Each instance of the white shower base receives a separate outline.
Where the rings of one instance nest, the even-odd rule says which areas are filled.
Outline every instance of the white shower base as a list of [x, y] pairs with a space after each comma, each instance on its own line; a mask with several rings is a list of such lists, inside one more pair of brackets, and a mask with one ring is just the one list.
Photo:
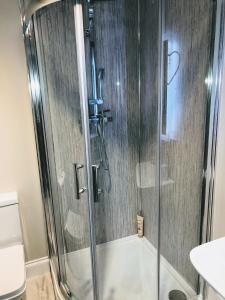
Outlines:
[[[157, 254], [156, 250], [146, 238], [139, 238], [135, 235], [103, 244], [97, 246], [97, 268], [99, 291], [99, 299], [104, 300], [157, 300]], [[66, 261], [66, 267], [68, 282], [71, 287], [77, 292], [75, 299], [84, 300], [92, 300], [92, 294], [91, 266], [90, 255], [90, 249], [87, 248], [67, 254]], [[160, 300], [167, 300], [169, 291], [176, 289], [183, 291], [187, 295], [188, 299], [193, 299], [196, 295], [193, 290], [179, 274], [168, 262], [165, 258], [161, 257], [161, 276]]]

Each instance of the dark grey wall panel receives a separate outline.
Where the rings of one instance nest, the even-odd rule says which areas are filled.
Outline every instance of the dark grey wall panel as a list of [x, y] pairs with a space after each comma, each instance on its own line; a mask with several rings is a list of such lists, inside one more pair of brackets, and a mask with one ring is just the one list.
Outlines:
[[[144, 0], [140, 2], [140, 89], [140, 96], [141, 98], [140, 109], [140, 164], [141, 162], [140, 170], [142, 174], [141, 179], [141, 185], [146, 186], [140, 189], [142, 210], [145, 218], [145, 235], [154, 245], [157, 249], [158, 243], [158, 213], [159, 209], [156, 186], [156, 175], [157, 153], [158, 129], [158, 75], [159, 65], [158, 67], [159, 51], [158, 47], [159, 35], [158, 26], [159, 22], [158, 1], [152, 1]], [[145, 178], [149, 178], [147, 185], [142, 184]], [[144, 164], [147, 168], [147, 172], [145, 169]]]
[[[95, 6], [96, 60], [98, 68], [104, 68], [105, 72], [103, 87], [104, 107], [111, 109], [113, 121], [105, 125], [105, 134], [106, 150], [108, 155], [112, 184], [112, 188], [109, 194], [106, 190], [108, 178], [108, 173], [103, 171], [101, 180], [104, 193], [101, 197], [100, 202], [95, 204], [97, 239], [98, 243], [116, 239], [131, 235], [136, 233], [136, 216], [138, 209], [138, 192], [136, 182], [136, 164], [138, 163], [139, 111], [138, 86], [138, 29], [137, 24], [138, 16], [137, 14], [138, 0], [117, 0], [115, 1], [96, 1]], [[92, 152], [94, 162], [98, 162], [98, 157], [96, 153], [96, 149], [92, 140]], [[95, 143], [100, 141], [97, 137]]]

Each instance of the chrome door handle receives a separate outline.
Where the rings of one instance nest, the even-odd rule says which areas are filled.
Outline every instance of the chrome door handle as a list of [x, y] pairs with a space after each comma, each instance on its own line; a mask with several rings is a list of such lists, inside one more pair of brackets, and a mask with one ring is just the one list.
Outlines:
[[162, 134], [165, 135], [167, 134], [167, 97], [168, 79], [168, 40], [164, 40], [166, 41], [163, 41], [163, 86], [162, 105]]
[[86, 188], [84, 187], [80, 188], [79, 183], [79, 179], [78, 170], [82, 169], [85, 166], [81, 164], [74, 163], [73, 165], [74, 169], [74, 181], [75, 193], [75, 197], [78, 201], [80, 199], [80, 195], [84, 193], [86, 190]]
[[94, 202], [98, 202], [100, 201], [99, 196], [102, 192], [102, 190], [98, 188], [98, 175], [99, 165], [92, 165], [92, 169], [93, 181], [93, 190], [94, 198]]

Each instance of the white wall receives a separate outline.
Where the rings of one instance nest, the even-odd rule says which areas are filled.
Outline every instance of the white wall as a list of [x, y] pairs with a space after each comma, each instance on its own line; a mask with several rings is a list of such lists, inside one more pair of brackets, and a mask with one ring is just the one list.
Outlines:
[[31, 103], [28, 88], [28, 84], [25, 55], [22, 35], [21, 30], [19, 10], [17, 0], [0, 0], [0, 142], [0, 192], [18, 191], [23, 228], [26, 256], [26, 260], [31, 260], [45, 256], [47, 256], [47, 249], [45, 227], [38, 172], [38, 168], [31, 108]]

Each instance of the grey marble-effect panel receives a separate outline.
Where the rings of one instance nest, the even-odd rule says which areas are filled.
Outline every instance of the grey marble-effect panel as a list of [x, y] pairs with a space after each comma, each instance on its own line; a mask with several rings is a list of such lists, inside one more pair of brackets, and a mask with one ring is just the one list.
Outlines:
[[[140, 112], [140, 157], [141, 169], [144, 164], [154, 166], [150, 170], [150, 172], [142, 177], [151, 177], [154, 183], [156, 180], [157, 147], [158, 135], [158, 87], [158, 72], [159, 68], [158, 63], [159, 56], [158, 41], [159, 37], [158, 24], [159, 24], [158, 1], [152, 1], [144, 0], [140, 2], [140, 95], [141, 99]], [[158, 226], [159, 206], [155, 184], [150, 187], [140, 188], [142, 209], [145, 219], [145, 235], [157, 248], [158, 244]]]
[[[96, 1], [94, 6], [95, 10], [95, 31], [96, 63], [98, 68], [104, 68], [103, 94], [104, 100], [104, 107], [111, 110], [113, 121], [105, 125], [105, 140], [112, 185], [111, 190], [107, 193], [108, 179], [109, 173], [102, 171], [102, 175], [100, 181], [100, 186], [104, 191], [100, 198], [100, 202], [95, 204], [95, 220], [97, 235], [97, 243], [109, 241], [131, 235], [136, 233], [136, 216], [138, 209], [138, 193], [136, 181], [136, 167], [139, 157], [138, 149], [139, 127], [138, 73], [138, 29], [137, 25], [138, 16], [137, 14], [138, 0], [117, 0], [115, 1]], [[96, 145], [100, 142], [98, 137], [92, 140], [92, 147], [93, 163], [99, 162], [99, 157]]]

